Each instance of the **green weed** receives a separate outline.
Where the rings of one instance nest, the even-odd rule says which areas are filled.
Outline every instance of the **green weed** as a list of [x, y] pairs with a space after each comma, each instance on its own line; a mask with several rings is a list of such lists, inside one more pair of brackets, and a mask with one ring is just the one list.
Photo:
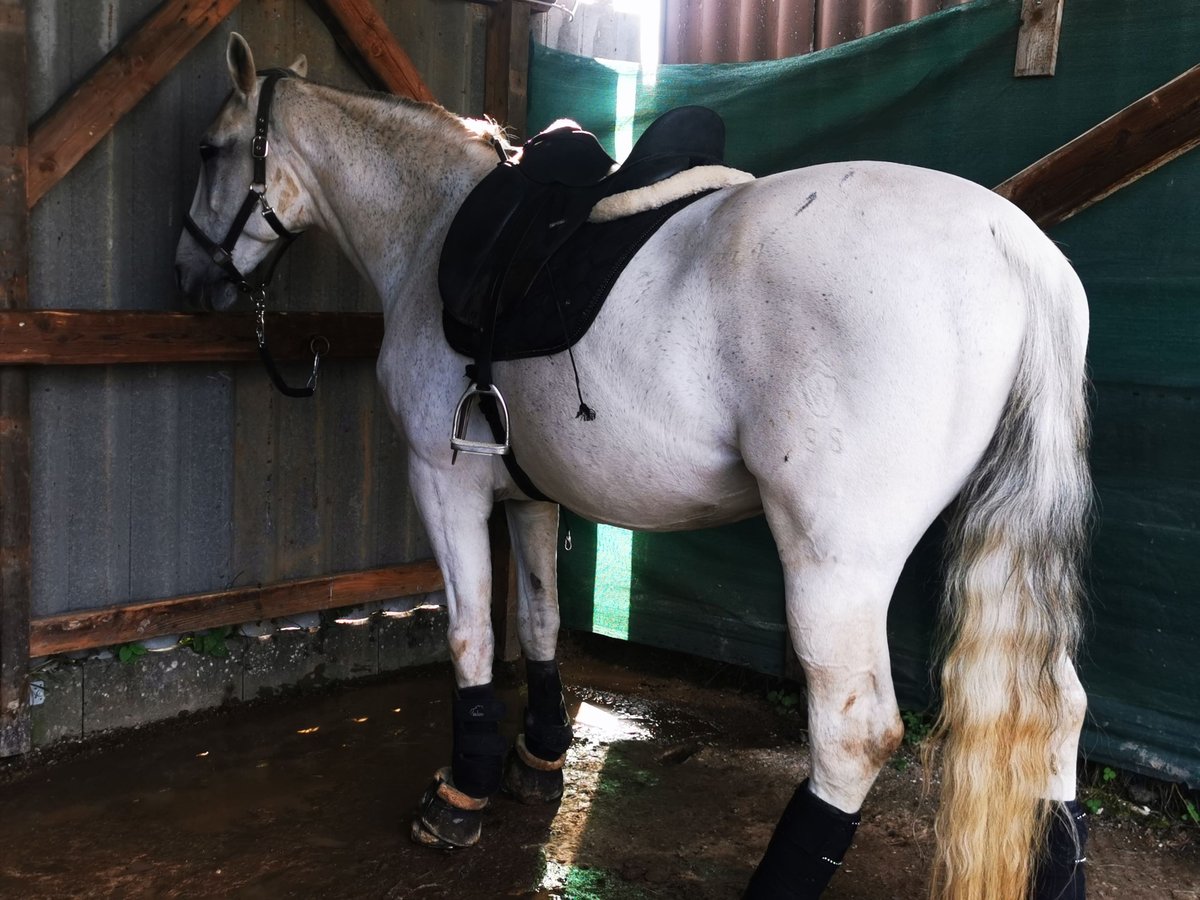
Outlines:
[[139, 643], [128, 643], [120, 646], [116, 649], [117, 657], [121, 663], [127, 664], [131, 664], [147, 653], [146, 647]]
[[229, 656], [229, 649], [227, 640], [232, 633], [232, 627], [223, 627], [197, 633], [187, 636], [180, 640], [180, 646], [188, 647], [197, 654], [216, 658], [223, 658]]

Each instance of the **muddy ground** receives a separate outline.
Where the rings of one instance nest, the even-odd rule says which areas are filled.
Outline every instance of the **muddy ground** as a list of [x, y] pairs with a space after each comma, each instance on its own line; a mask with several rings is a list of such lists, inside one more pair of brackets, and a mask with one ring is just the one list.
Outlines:
[[[476, 849], [449, 854], [413, 846], [406, 837], [412, 808], [435, 768], [448, 762], [449, 666], [437, 666], [313, 694], [242, 705], [43, 753], [0, 767], [0, 898], [352, 898], [489, 900], [503, 897], [722, 900], [738, 897], [806, 763], [800, 714], [773, 696], [768, 681], [730, 667], [588, 639], [567, 645], [562, 663], [578, 725], [562, 805], [532, 809], [498, 797], [486, 813], [484, 838]], [[908, 746], [884, 772], [868, 803], [854, 849], [827, 894], [833, 900], [923, 899], [931, 840], [932, 801], [922, 799], [920, 767]], [[1090, 873], [1091, 898], [1200, 900], [1200, 828], [1107, 811], [1093, 819]], [[514, 733], [520, 705], [511, 671], [507, 690]]]

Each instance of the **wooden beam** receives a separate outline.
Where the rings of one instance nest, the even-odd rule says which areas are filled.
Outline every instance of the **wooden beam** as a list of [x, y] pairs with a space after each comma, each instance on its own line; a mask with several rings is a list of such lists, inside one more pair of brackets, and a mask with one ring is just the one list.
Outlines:
[[994, 190], [1021, 208], [1043, 228], [1049, 228], [1092, 205], [1200, 144], [1200, 64], [1095, 126], [997, 186]]
[[514, 0], [500, 0], [489, 11], [485, 63], [485, 89], [484, 112], [519, 137], [527, 137], [527, 107], [530, 23], [530, 8], [527, 3]]
[[[258, 360], [253, 317], [248, 314], [208, 314], [138, 311], [18, 311], [0, 311], [0, 365], [91, 365], [137, 363], [234, 362]], [[383, 316], [375, 313], [275, 313], [267, 317], [267, 337], [276, 360], [311, 361], [313, 339], [319, 335], [328, 341], [327, 359], [377, 357], [383, 336]]]
[[[342, 46], [346, 48], [339, 31], [360, 56], [362, 62], [386, 89], [396, 94], [425, 102], [435, 102], [434, 96], [422, 79], [411, 59], [393, 36], [386, 23], [369, 0], [310, 0], [316, 6], [325, 8], [338, 27], [332, 30]], [[326, 18], [319, 7], [318, 14]]]
[[[30, 423], [28, 378], [25, 370], [0, 368], [0, 757], [24, 753], [31, 747], [27, 687], [31, 576]], [[26, 204], [28, 68], [27, 64], [26, 5], [22, 0], [0, 0], [0, 127], [0, 310], [22, 310], [27, 304], [29, 247], [29, 211]]]
[[133, 34], [107, 55], [86, 81], [36, 125], [30, 136], [30, 169], [28, 185], [28, 205], [32, 207], [113, 129], [116, 123], [155, 87], [174, 67], [193, 48], [238, 5], [239, 0], [167, 0]]
[[1063, 0], [1023, 0], [1014, 75], [1018, 77], [1055, 75], [1063, 13]]
[[62, 614], [33, 620], [29, 641], [29, 654], [33, 657], [118, 645], [162, 635], [186, 633], [242, 623], [290, 616], [437, 591], [445, 587], [436, 562], [425, 560], [409, 564], [281, 582], [259, 587], [249, 587]]
[[517, 624], [518, 605], [517, 592], [517, 570], [506, 515], [502, 505], [496, 505], [488, 522], [492, 578], [492, 622], [494, 638], [494, 659], [503, 662], [511, 662], [520, 658], [521, 653]]

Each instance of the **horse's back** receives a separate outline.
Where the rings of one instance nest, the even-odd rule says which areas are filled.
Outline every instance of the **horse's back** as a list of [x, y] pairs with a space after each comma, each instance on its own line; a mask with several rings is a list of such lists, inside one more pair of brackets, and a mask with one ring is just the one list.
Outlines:
[[[1018, 210], [982, 187], [942, 173], [885, 163], [858, 162], [822, 165], [771, 176], [707, 196], [674, 216], [630, 263], [576, 354], [587, 400], [601, 412], [597, 421], [566, 429], [542, 422], [537, 429], [556, 436], [534, 447], [536, 454], [561, 452], [568, 458], [542, 475], [599, 519], [620, 518], [603, 514], [578, 460], [603, 468], [603, 459], [617, 458], [644, 483], [673, 481], [678, 495], [697, 490], [706, 521], [720, 521], [720, 493], [739, 492], [736, 515], [746, 515], [746, 472], [759, 487], [773, 483], [824, 485], [830, 503], [858, 495], [862, 506], [897, 485], [922, 499], [912, 521], [931, 518], [952, 497], [987, 447], [1014, 378], [1030, 301], [1026, 275], [1013, 262], [1013, 239], [1052, 259], [1058, 252]], [[547, 393], [524, 409], [536, 418], [565, 386], [563, 373], [546, 364], [530, 366], [523, 389]], [[624, 522], [652, 528], [655, 510], [647, 509]], [[686, 499], [668, 517], [686, 519]]]

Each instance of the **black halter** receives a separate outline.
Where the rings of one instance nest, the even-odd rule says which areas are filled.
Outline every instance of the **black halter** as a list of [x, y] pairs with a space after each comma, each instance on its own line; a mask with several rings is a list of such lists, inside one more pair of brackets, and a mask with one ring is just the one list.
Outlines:
[[[328, 340], [314, 337], [311, 347], [314, 356], [312, 372], [305, 388], [293, 388], [286, 384], [278, 370], [268, 349], [265, 330], [266, 290], [282, 255], [298, 235], [284, 226], [266, 199], [266, 159], [269, 152], [268, 129], [270, 109], [277, 82], [282, 78], [296, 76], [290, 69], [275, 68], [259, 71], [264, 77], [257, 108], [254, 135], [251, 142], [253, 177], [245, 199], [224, 237], [219, 243], [208, 236], [194, 221], [189, 212], [184, 214], [184, 228], [208, 254], [214, 263], [223, 270], [228, 281], [235, 285], [240, 292], [250, 296], [255, 304], [257, 345], [268, 374], [279, 391], [288, 397], [311, 397], [315, 391], [321, 355], [328, 350]], [[260, 283], [254, 286], [233, 262], [233, 250], [257, 204], [266, 223], [283, 239], [282, 248], [269, 259]]]

